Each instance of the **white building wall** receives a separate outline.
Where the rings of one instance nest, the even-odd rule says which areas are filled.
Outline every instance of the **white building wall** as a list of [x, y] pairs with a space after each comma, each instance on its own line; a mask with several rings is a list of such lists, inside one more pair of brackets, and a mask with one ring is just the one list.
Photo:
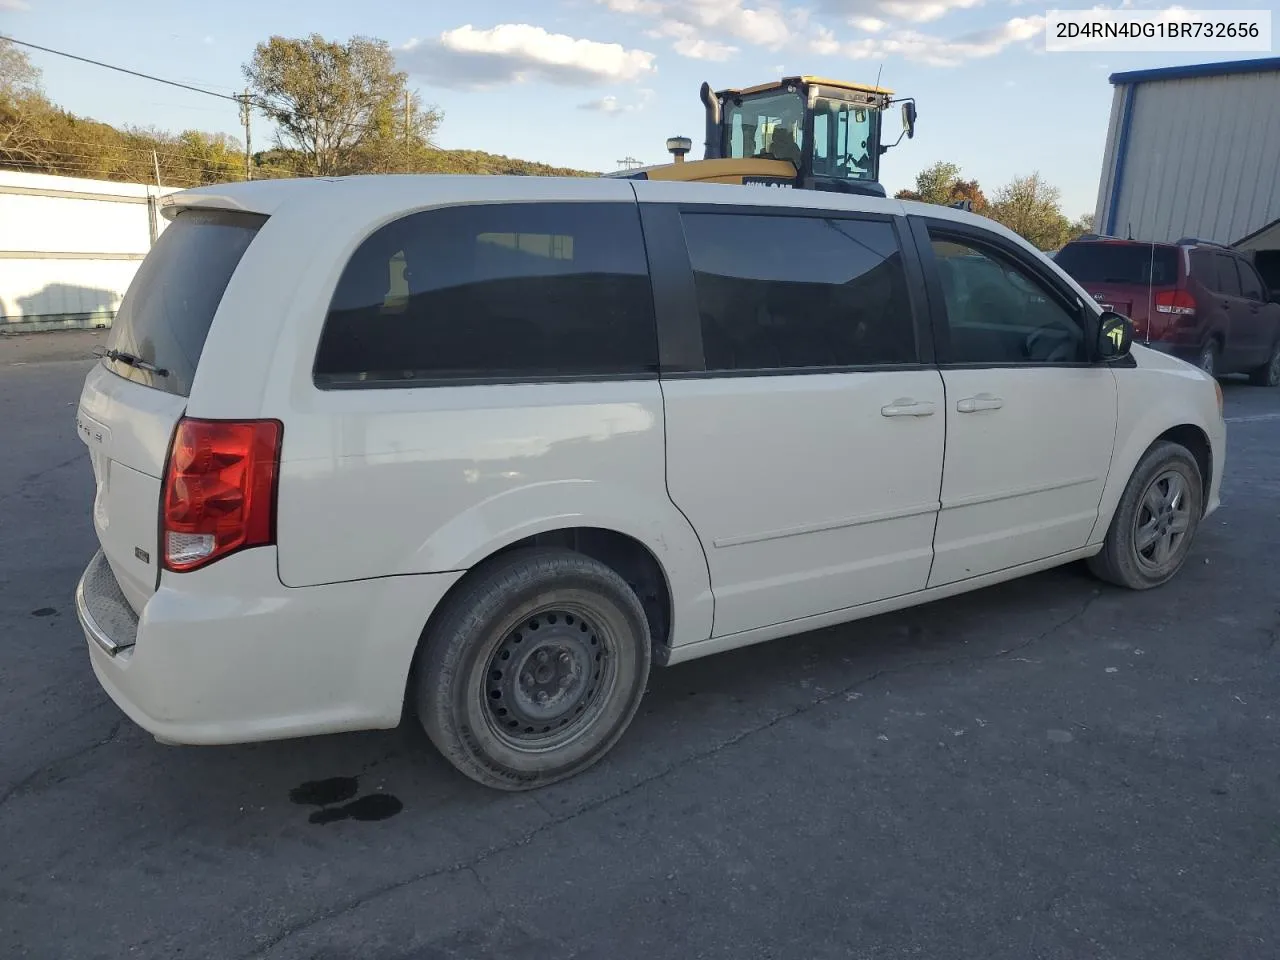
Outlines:
[[0, 334], [67, 327], [109, 326], [133, 275], [166, 222], [159, 214], [155, 199], [174, 190], [139, 185], [0, 170]]
[[[1146, 241], [1170, 242], [1187, 235], [1230, 245], [1280, 218], [1280, 69], [1257, 72], [1144, 81], [1116, 86], [1095, 220], [1099, 231]], [[1124, 116], [1126, 101], [1131, 112], [1126, 139]]]

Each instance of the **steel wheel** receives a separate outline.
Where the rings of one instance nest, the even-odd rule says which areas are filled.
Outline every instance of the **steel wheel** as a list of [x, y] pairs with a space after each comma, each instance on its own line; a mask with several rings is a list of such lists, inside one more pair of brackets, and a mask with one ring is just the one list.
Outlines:
[[533, 789], [581, 773], [608, 753], [632, 721], [645, 690], [652, 658], [652, 644], [646, 612], [634, 589], [617, 571], [598, 560], [561, 547], [531, 547], [512, 550], [473, 568], [444, 602], [426, 631], [415, 667], [416, 699], [419, 717], [430, 740], [459, 771], [484, 785], [505, 790]]
[[1184, 476], [1179, 471], [1167, 470], [1156, 477], [1145, 491], [1134, 519], [1133, 546], [1139, 565], [1156, 577], [1166, 573], [1171, 561], [1177, 557], [1178, 549], [1191, 526], [1191, 501]]
[[580, 610], [548, 609], [526, 618], [501, 640], [488, 663], [484, 693], [485, 715], [493, 734], [512, 748], [524, 751], [557, 749], [572, 741], [593, 723], [614, 682], [616, 671], [616, 654], [609, 635]]

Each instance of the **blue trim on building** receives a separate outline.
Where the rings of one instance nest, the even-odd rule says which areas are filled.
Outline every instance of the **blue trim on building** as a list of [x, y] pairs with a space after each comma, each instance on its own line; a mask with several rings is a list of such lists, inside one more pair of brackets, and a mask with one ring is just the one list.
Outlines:
[[1113, 169], [1112, 184], [1105, 227], [1102, 232], [1108, 235], [1116, 236], [1116, 220], [1121, 192], [1136, 98], [1137, 84], [1131, 84], [1126, 87], [1123, 100], [1121, 124], [1116, 146]]
[[1109, 76], [1110, 83], [1114, 85], [1128, 85], [1151, 81], [1186, 79], [1221, 76], [1245, 73], [1280, 71], [1280, 57], [1262, 58], [1176, 66], [1116, 73]]

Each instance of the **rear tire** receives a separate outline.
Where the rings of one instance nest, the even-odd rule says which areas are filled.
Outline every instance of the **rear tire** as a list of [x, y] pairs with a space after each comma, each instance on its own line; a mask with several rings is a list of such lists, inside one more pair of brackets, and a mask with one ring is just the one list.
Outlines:
[[1267, 363], [1249, 373], [1249, 382], [1254, 385], [1271, 387], [1280, 386], [1280, 339], [1273, 347], [1271, 354]]
[[540, 548], [515, 551], [473, 571], [461, 590], [449, 599], [432, 625], [420, 655], [416, 693], [419, 717], [429, 738], [445, 758], [467, 776], [486, 786], [509, 791], [531, 790], [573, 776], [601, 759], [622, 735], [635, 714], [646, 687], [651, 661], [651, 642], [644, 610], [633, 590], [614, 570], [587, 556], [563, 549]]
[[1148, 450], [1131, 476], [1113, 516], [1102, 551], [1087, 561], [1091, 571], [1102, 580], [1133, 590], [1144, 590], [1162, 585], [1175, 576], [1184, 564], [1203, 512], [1203, 481], [1196, 460], [1186, 448], [1171, 442], [1159, 441]]

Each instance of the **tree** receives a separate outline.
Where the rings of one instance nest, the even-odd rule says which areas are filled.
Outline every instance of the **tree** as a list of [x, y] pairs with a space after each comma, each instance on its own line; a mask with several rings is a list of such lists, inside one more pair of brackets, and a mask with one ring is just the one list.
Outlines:
[[46, 159], [49, 152], [46, 119], [52, 107], [43, 95], [40, 72], [25, 53], [8, 40], [0, 36], [0, 160], [23, 167], [38, 166]]
[[443, 117], [436, 107], [424, 108], [418, 95], [407, 89], [407, 74], [395, 69], [395, 60], [385, 41], [358, 36], [341, 44], [313, 34], [302, 40], [276, 36], [257, 46], [252, 59], [243, 70], [255, 93], [253, 102], [276, 124], [275, 145], [298, 159], [304, 167], [297, 172], [318, 175], [410, 169], [415, 155], [429, 146], [429, 139]]
[[952, 205], [959, 201], [967, 200], [971, 202], [975, 213], [985, 213], [988, 203], [976, 180], [960, 180], [960, 166], [941, 160], [917, 174], [915, 190], [899, 190], [894, 196], [899, 199], [914, 200], [944, 205]]
[[1043, 180], [1037, 171], [1027, 176], [1016, 178], [998, 190], [987, 214], [1042, 250], [1055, 250], [1064, 245], [1070, 237], [1072, 225], [1060, 209], [1060, 191]]
[[1094, 233], [1094, 214], [1086, 214], [1073, 221], [1070, 227], [1070, 235], [1069, 239], [1074, 239], [1086, 234]]

